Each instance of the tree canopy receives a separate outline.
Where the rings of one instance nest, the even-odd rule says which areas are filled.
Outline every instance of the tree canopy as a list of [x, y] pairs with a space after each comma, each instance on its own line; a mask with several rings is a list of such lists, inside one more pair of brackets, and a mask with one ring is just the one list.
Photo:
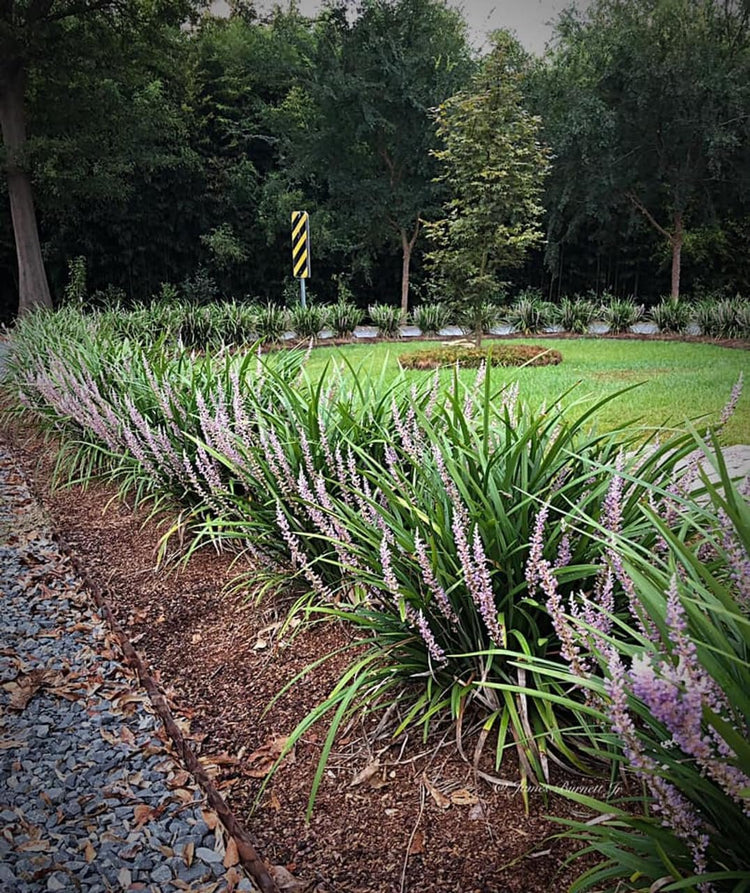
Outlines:
[[[70, 259], [84, 256], [91, 290], [114, 286], [132, 300], [149, 300], [163, 283], [206, 282], [207, 293], [279, 299], [290, 275], [289, 224], [291, 210], [310, 211], [313, 252], [312, 291], [331, 298], [343, 274], [361, 304], [383, 300], [407, 306], [436, 275], [425, 261], [429, 249], [442, 253], [441, 267], [456, 293], [470, 303], [501, 274], [515, 289], [534, 285], [553, 296], [590, 289], [642, 296], [750, 289], [750, 8], [737, 0], [601, 0], [560, 16], [553, 41], [545, 55], [532, 58], [504, 36], [481, 55], [471, 50], [461, 14], [441, 0], [330, 0], [315, 19], [304, 17], [293, 2], [262, 17], [248, 4], [236, 2], [227, 18], [199, 15], [188, 0], [0, 0], [0, 165], [0, 296], [5, 314], [62, 299]], [[550, 172], [501, 191], [500, 184], [533, 140], [540, 173], [546, 144], [551, 156]], [[422, 238], [425, 220], [435, 224], [433, 245]], [[506, 173], [476, 179], [481, 169]]]
[[439, 180], [446, 185], [449, 198], [444, 206], [444, 216], [427, 227], [435, 245], [429, 257], [449, 286], [451, 295], [473, 313], [477, 345], [481, 340], [480, 307], [498, 288], [497, 272], [521, 265], [527, 251], [542, 240], [543, 182], [549, 166], [548, 152], [538, 140], [540, 122], [523, 107], [520, 87], [522, 56], [519, 45], [508, 35], [501, 32], [495, 35], [494, 46], [471, 86], [442, 103], [436, 111], [437, 131], [444, 147], [433, 151], [442, 166]]
[[671, 295], [676, 300], [680, 290], [681, 254], [688, 232], [714, 222], [727, 188], [747, 189], [750, 112], [750, 24], [746, 5], [699, 0], [596, 0], [583, 14], [571, 8], [558, 21], [556, 48], [541, 73], [545, 83], [541, 105], [549, 140], [555, 145], [556, 158], [550, 233], [558, 244], [585, 221], [594, 218], [603, 231], [632, 210], [667, 244], [671, 255]]

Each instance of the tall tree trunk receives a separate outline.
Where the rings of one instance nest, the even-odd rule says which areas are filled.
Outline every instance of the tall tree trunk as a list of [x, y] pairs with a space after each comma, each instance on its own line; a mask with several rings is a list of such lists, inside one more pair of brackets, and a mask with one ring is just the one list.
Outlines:
[[[474, 327], [475, 325], [474, 338], [475, 346], [477, 349], [481, 348], [483, 334], [481, 312], [481, 306], [483, 302], [484, 291], [479, 296], [475, 310]], [[484, 284], [488, 259], [488, 252], [485, 250], [482, 255], [482, 259], [480, 267], [480, 272], [479, 281]]]
[[410, 265], [412, 252], [419, 234], [421, 222], [418, 217], [413, 233], [410, 238], [405, 228], [401, 227], [399, 228], [402, 246], [402, 269], [401, 292], [401, 308], [402, 314], [405, 319], [409, 308], [409, 293]]
[[671, 300], [676, 303], [679, 299], [680, 285], [681, 259], [681, 253], [684, 235], [682, 213], [677, 210], [674, 213], [674, 225], [671, 239], [672, 251], [671, 292]]
[[42, 257], [37, 223], [30, 178], [23, 168], [23, 153], [26, 143], [26, 128], [24, 108], [26, 73], [22, 63], [12, 64], [5, 63], [0, 71], [0, 121], [3, 143], [7, 151], [7, 180], [18, 265], [19, 301], [19, 316], [37, 306], [52, 308], [52, 302]]
[[683, 215], [682, 210], [675, 210], [673, 217], [673, 230], [669, 231], [658, 222], [634, 193], [626, 193], [626, 196], [632, 203], [646, 218], [656, 230], [666, 238], [672, 250], [671, 302], [678, 302], [679, 296], [681, 257], [681, 252], [684, 240]]

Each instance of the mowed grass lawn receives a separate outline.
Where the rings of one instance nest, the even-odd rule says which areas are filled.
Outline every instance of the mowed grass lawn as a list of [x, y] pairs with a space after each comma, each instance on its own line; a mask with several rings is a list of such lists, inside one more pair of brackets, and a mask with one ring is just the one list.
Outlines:
[[[493, 382], [497, 387], [518, 381], [521, 397], [533, 405], [550, 404], [571, 387], [575, 389], [566, 397], [566, 403], [575, 403], [582, 413], [595, 401], [631, 385], [638, 387], [618, 397], [604, 408], [597, 417], [597, 428], [611, 430], [631, 420], [645, 427], [684, 428], [687, 419], [697, 423], [716, 422], [741, 372], [750, 379], [750, 352], [707, 344], [664, 341], [634, 341], [590, 338], [572, 339], [530, 339], [514, 339], [514, 343], [534, 344], [559, 350], [564, 358], [561, 365], [536, 368], [498, 368], [493, 370]], [[354, 368], [377, 376], [382, 373], [387, 384], [399, 376], [398, 355], [428, 349], [431, 343], [407, 341], [356, 345], [314, 350], [308, 362], [308, 371], [312, 378], [318, 376], [327, 363], [345, 358]], [[736, 413], [722, 436], [723, 445], [750, 444], [750, 384], [747, 380]], [[407, 381], [422, 381], [432, 372], [406, 371]], [[461, 370], [461, 379], [471, 381], [477, 372], [472, 370]], [[440, 373], [447, 385], [453, 373], [449, 369]]]

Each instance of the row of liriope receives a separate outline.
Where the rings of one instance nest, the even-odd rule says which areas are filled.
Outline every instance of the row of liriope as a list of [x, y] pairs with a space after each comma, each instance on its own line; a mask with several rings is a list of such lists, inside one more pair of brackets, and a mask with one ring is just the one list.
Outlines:
[[[68, 461], [79, 470], [105, 469], [128, 489], [185, 503], [200, 526], [196, 541], [238, 541], [283, 573], [292, 568], [312, 596], [306, 607], [357, 623], [370, 645], [327, 699], [296, 731], [295, 738], [326, 711], [335, 711], [330, 735], [351, 708], [400, 698], [404, 706], [400, 728], [446, 716], [461, 721], [469, 709], [496, 733], [498, 766], [509, 734], [517, 746], [525, 776], [546, 777], [550, 757], [584, 765], [575, 744], [584, 735], [601, 750], [602, 710], [585, 698], [583, 683], [571, 693], [571, 675], [588, 680], [611, 626], [592, 642], [563, 621], [563, 604], [585, 628], [596, 627], [597, 612], [621, 623], [640, 615], [642, 596], [622, 558], [621, 542], [650, 555], [669, 553], [669, 540], [688, 515], [695, 531], [693, 504], [673, 483], [676, 467], [695, 445], [687, 437], [642, 446], [639, 431], [592, 434], [587, 427], [596, 411], [574, 419], [558, 408], [531, 414], [512, 389], [495, 393], [490, 371], [481, 370], [472, 388], [462, 388], [456, 376], [446, 389], [435, 379], [416, 391], [397, 383], [388, 389], [364, 376], [332, 368], [316, 383], [304, 379], [304, 353], [258, 358], [176, 356], [168, 358], [127, 346], [99, 342], [89, 331], [59, 338], [37, 319], [16, 335], [11, 382], [26, 408], [75, 439]], [[649, 627], [640, 625], [625, 643], [649, 636]], [[654, 509], [670, 522], [653, 524]], [[666, 590], [656, 600], [666, 612]], [[724, 545], [724, 564], [733, 551]]]

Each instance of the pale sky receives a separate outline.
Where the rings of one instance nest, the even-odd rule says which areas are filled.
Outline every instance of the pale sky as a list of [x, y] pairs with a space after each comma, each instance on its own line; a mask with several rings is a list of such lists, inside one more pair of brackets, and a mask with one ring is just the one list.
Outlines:
[[[571, 4], [570, 0], [449, 0], [450, 4], [461, 9], [469, 26], [473, 44], [478, 48], [482, 47], [487, 33], [499, 28], [506, 28], [514, 31], [526, 49], [541, 54], [552, 33], [550, 21], [556, 19], [558, 13]], [[300, 0], [299, 7], [303, 15], [314, 16], [321, 6], [320, 0]], [[256, 0], [256, 8], [261, 15], [273, 7], [275, 0]], [[220, 15], [227, 5], [222, 0], [217, 0], [212, 5], [212, 10]]]

